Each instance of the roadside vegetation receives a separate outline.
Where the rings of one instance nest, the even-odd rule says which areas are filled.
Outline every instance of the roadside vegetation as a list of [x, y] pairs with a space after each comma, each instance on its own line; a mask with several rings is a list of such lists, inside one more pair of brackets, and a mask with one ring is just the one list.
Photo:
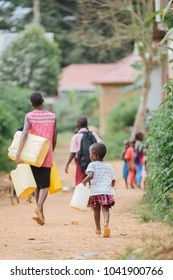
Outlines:
[[[173, 145], [172, 135], [173, 127], [173, 82], [172, 78], [169, 78], [167, 83], [165, 83], [163, 90], [166, 96], [163, 100], [159, 108], [153, 111], [150, 115], [148, 123], [148, 131], [146, 136], [147, 158], [147, 187], [145, 195], [141, 204], [140, 215], [145, 222], [152, 221], [164, 221], [173, 227], [173, 157], [172, 153]], [[172, 15], [173, 15], [171, 7], [172, 1], [169, 1], [166, 8], [155, 12], [146, 20], [151, 20], [156, 14], [160, 14], [162, 21], [166, 33], [164, 38], [162, 39], [161, 44], [166, 43], [162, 48], [168, 49], [173, 54], [173, 48], [169, 44], [173, 32], [172, 23]], [[172, 59], [168, 62], [172, 64]]]

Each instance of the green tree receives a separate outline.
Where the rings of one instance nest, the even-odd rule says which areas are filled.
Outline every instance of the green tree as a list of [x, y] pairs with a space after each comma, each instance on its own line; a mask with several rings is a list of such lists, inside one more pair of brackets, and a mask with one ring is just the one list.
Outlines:
[[[62, 55], [61, 66], [63, 67], [69, 64], [74, 63], [108, 63], [113, 62], [123, 57], [127, 54], [132, 50], [132, 46], [131, 42], [124, 44], [120, 44], [118, 48], [113, 46], [104, 46], [104, 49], [101, 45], [94, 48], [83, 44], [81, 40], [75, 36], [74, 40], [74, 32], [78, 23], [78, 16], [80, 7], [77, 0], [50, 0], [48, 1], [40, 1], [40, 22], [47, 32], [53, 32], [55, 35], [55, 39], [59, 44], [59, 45], [62, 50]], [[35, 10], [33, 3], [37, 1], [25, 0], [9, 0], [6, 6], [2, 1], [0, 12], [1, 21], [0, 22], [0, 29], [8, 30], [12, 32], [17, 32], [22, 30], [29, 24], [33, 22], [36, 14], [37, 14], [39, 18], [39, 12], [34, 12]], [[13, 16], [13, 15], [17, 7], [28, 8], [27, 13], [22, 15], [22, 11], [18, 18]], [[110, 31], [109, 26], [105, 27], [105, 23], [100, 24], [100, 29], [105, 35], [110, 36]]]
[[15, 163], [8, 159], [8, 148], [12, 140], [14, 134], [17, 129], [23, 125], [24, 117], [24, 116], [27, 112], [31, 110], [31, 105], [29, 101], [29, 96], [31, 92], [30, 90], [13, 87], [9, 87], [1, 83], [0, 86], [0, 112], [1, 110], [0, 119], [0, 144], [1, 148], [0, 151], [0, 170], [3, 171], [10, 171], [14, 164]]
[[0, 65], [0, 79], [5, 82], [8, 82], [9, 85], [13, 86], [13, 85], [25, 88], [29, 88], [33, 90], [40, 90], [45, 93], [49, 95], [53, 94], [56, 90], [57, 86], [57, 80], [60, 70], [60, 51], [58, 45], [54, 42], [50, 42], [45, 36], [44, 30], [42, 27], [35, 25], [31, 25], [24, 31], [20, 33], [17, 37], [7, 48], [3, 53], [1, 58]]
[[92, 47], [98, 47], [103, 46], [104, 49], [107, 46], [114, 48], [118, 48], [122, 45], [126, 45], [131, 42], [135, 42], [141, 58], [143, 67], [143, 89], [142, 96], [134, 124], [134, 132], [143, 129], [147, 102], [148, 97], [151, 84], [150, 78], [152, 69], [160, 62], [158, 43], [153, 42], [153, 25], [151, 21], [145, 22], [145, 19], [152, 13], [154, 5], [154, 0], [145, 1], [141, 0], [136, 1], [130, 0], [111, 0], [107, 1], [101, 0], [102, 1], [88, 0], [78, 0], [79, 6], [79, 12], [76, 30], [74, 37], [74, 40], [78, 38], [84, 43], [82, 44]]

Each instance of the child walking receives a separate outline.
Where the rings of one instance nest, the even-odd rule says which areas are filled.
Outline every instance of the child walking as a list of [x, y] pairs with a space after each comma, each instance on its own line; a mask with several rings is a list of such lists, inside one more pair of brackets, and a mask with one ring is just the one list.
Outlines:
[[113, 188], [115, 185], [115, 175], [113, 169], [111, 165], [103, 161], [104, 156], [105, 158], [106, 152], [106, 146], [102, 143], [95, 143], [90, 146], [89, 150], [91, 162], [88, 166], [86, 172], [87, 176], [82, 182], [85, 187], [87, 182], [91, 182], [91, 195], [88, 202], [88, 207], [92, 207], [94, 211], [94, 217], [96, 228], [96, 234], [101, 234], [100, 216], [101, 208], [103, 213], [104, 223], [104, 230], [103, 237], [110, 237], [110, 226], [109, 228], [110, 212], [109, 210], [115, 203], [112, 186]]
[[130, 141], [129, 140], [125, 140], [123, 144], [124, 147], [123, 150], [121, 158], [123, 160], [122, 175], [123, 178], [125, 182], [126, 189], [128, 189], [128, 180], [127, 182], [129, 170], [128, 162], [125, 158], [125, 156], [126, 152], [130, 145]]
[[124, 156], [124, 159], [127, 161], [128, 165], [128, 182], [131, 188], [135, 188], [136, 182], [135, 177], [136, 173], [136, 169], [134, 161], [135, 150], [134, 148], [135, 144], [135, 140], [133, 139], [131, 139], [130, 142], [130, 146], [127, 150]]

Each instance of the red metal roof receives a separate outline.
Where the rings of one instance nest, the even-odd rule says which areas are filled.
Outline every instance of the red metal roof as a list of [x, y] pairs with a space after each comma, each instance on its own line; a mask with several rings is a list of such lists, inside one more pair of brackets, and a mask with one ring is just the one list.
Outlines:
[[94, 80], [94, 83], [99, 84], [115, 84], [113, 83], [120, 84], [124, 84], [133, 83], [135, 79], [139, 73], [136, 69], [132, 67], [133, 62], [134, 64], [134, 59], [133, 55], [130, 55], [125, 58], [114, 64], [111, 69], [109, 69], [103, 73], [100, 77]]
[[96, 84], [109, 83], [129, 83], [133, 82], [136, 76], [136, 70], [130, 66], [133, 62], [133, 56], [129, 54], [129, 56], [113, 64], [73, 64], [68, 66], [63, 69], [62, 75], [59, 84], [60, 89], [84, 88], [88, 88], [93, 87], [96, 82]]

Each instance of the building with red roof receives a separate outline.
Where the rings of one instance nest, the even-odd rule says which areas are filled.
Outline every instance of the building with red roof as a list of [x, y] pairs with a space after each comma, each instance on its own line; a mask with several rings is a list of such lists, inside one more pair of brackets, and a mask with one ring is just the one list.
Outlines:
[[60, 95], [66, 92], [73, 90], [84, 92], [94, 91], [95, 89], [94, 81], [100, 78], [100, 76], [104, 75], [105, 71], [111, 70], [114, 65], [115, 64], [73, 64], [64, 68], [62, 74], [59, 84], [59, 86], [58, 91]]
[[[128, 93], [126, 94], [122, 94], [122, 88], [129, 85], [132, 85], [139, 74], [139, 72], [132, 66], [139, 58], [135, 53], [129, 55], [123, 59], [115, 63], [111, 64], [73, 64], [66, 67], [63, 70], [59, 85], [58, 91], [60, 96], [66, 95], [70, 91], [77, 91], [86, 94], [93, 91], [98, 87], [100, 87], [101, 91], [99, 103], [99, 118], [100, 128], [99, 130], [102, 135], [105, 131], [105, 121], [108, 113], [113, 106], [121, 99], [125, 98], [130, 95], [135, 94], [135, 92]], [[162, 85], [161, 70], [157, 69], [156, 68], [156, 72], [153, 72], [154, 88], [150, 91], [158, 92], [157, 99], [155, 97], [154, 101], [149, 100], [150, 106], [147, 107], [152, 110], [154, 106], [156, 107], [160, 104], [161, 98]], [[157, 77], [157, 83], [154, 82]]]

